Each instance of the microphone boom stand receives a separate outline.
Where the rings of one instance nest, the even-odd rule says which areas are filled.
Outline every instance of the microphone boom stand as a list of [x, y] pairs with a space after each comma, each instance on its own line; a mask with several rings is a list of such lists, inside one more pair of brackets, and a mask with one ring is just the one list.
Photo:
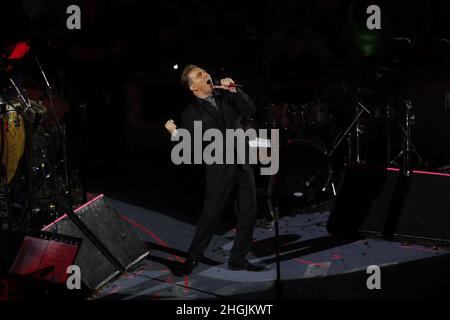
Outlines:
[[[64, 190], [67, 195], [67, 199], [68, 203], [69, 211], [73, 211], [73, 205], [72, 192], [71, 179], [69, 171], [70, 169], [67, 156], [66, 133], [65, 126], [62, 126], [59, 122], [54, 105], [54, 98], [53, 100], [54, 88], [49, 82], [45, 72], [36, 54], [34, 54], [34, 57], [45, 83], [51, 111], [53, 114], [57, 128], [57, 140], [60, 144], [62, 149], [61, 153], [63, 158], [64, 174], [65, 182], [67, 190]], [[56, 179], [56, 174], [53, 174], [53, 179]]]
[[44, 71], [36, 55], [35, 54], [35, 58], [37, 63], [46, 83], [46, 84], [51, 106], [55, 114], [56, 122], [58, 126], [58, 131], [60, 140], [63, 150], [63, 156], [65, 175], [68, 191], [67, 195], [68, 197], [69, 207], [67, 213], [67, 217], [79, 228], [82, 233], [88, 237], [91, 242], [92, 242], [121, 273], [125, 272], [126, 268], [111, 252], [104, 244], [84, 223], [78, 216], [75, 212], [73, 208], [73, 202], [71, 188], [71, 178], [69, 172], [69, 168], [68, 159], [66, 151], [65, 131], [61, 125], [60, 125], [56, 116], [56, 112], [53, 107], [52, 97], [53, 91], [52, 87], [49, 83], [46, 76]]
[[[356, 138], [357, 136], [357, 163], [359, 164], [360, 160], [359, 153], [359, 126], [358, 126], [360, 118], [364, 112], [371, 114], [371, 113], [359, 100], [355, 99], [357, 107], [356, 106], [357, 113], [356, 117], [334, 145], [329, 153], [326, 154], [326, 155], [330, 163], [332, 157], [346, 136], [348, 136], [349, 140], [349, 150], [351, 150], [351, 133], [352, 129], [356, 126], [357, 133]], [[334, 172], [330, 164], [330, 172], [328, 180], [325, 185], [325, 186], [321, 191], [326, 192], [331, 184], [333, 191], [333, 196], [337, 196], [334, 181]], [[351, 157], [348, 162], [351, 163]]]

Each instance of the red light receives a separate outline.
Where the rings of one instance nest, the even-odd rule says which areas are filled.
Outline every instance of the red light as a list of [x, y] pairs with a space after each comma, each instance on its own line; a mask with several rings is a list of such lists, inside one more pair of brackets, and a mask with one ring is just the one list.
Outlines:
[[14, 45], [14, 48], [8, 58], [10, 60], [15, 60], [23, 58], [30, 49], [30, 47], [27, 42], [21, 42]]

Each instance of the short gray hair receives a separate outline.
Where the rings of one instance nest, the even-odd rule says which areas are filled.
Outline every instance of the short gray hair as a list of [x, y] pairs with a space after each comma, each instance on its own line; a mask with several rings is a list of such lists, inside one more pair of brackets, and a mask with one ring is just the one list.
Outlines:
[[191, 82], [191, 80], [189, 76], [190, 72], [195, 68], [197, 68], [197, 66], [192, 64], [188, 64], [183, 70], [181, 76], [181, 85], [187, 89], [190, 90]]

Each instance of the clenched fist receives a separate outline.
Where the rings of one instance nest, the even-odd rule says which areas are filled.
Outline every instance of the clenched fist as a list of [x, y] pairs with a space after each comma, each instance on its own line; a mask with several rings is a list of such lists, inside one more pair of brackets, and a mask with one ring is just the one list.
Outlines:
[[165, 127], [171, 135], [174, 135], [176, 132], [177, 127], [174, 122], [175, 121], [171, 119], [166, 122]]

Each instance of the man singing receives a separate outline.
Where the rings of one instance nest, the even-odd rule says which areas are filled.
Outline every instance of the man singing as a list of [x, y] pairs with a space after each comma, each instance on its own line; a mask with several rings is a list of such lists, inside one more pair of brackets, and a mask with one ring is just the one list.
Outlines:
[[[195, 267], [197, 267], [220, 222], [220, 215], [234, 190], [237, 190], [238, 220], [234, 244], [230, 254], [228, 265], [230, 270], [264, 271], [264, 267], [250, 263], [245, 257], [250, 250], [257, 210], [255, 185], [253, 173], [251, 167], [245, 164], [211, 164], [205, 166], [206, 188], [202, 214], [197, 226], [195, 234], [188, 252], [188, 257], [184, 264], [185, 274], [190, 274]], [[220, 130], [225, 138], [225, 129], [236, 129], [241, 117], [249, 116], [255, 112], [255, 106], [251, 99], [241, 90], [233, 86], [234, 82], [231, 78], [222, 79], [219, 86], [214, 86], [210, 75], [204, 70], [194, 65], [187, 65], [183, 71], [181, 77], [181, 84], [193, 93], [194, 99], [181, 114], [181, 127], [189, 131], [194, 137], [194, 121], [201, 121], [203, 130], [214, 129]], [[172, 119], [164, 125], [171, 135], [177, 135], [177, 127]], [[235, 152], [235, 150], [224, 150], [228, 152]]]

